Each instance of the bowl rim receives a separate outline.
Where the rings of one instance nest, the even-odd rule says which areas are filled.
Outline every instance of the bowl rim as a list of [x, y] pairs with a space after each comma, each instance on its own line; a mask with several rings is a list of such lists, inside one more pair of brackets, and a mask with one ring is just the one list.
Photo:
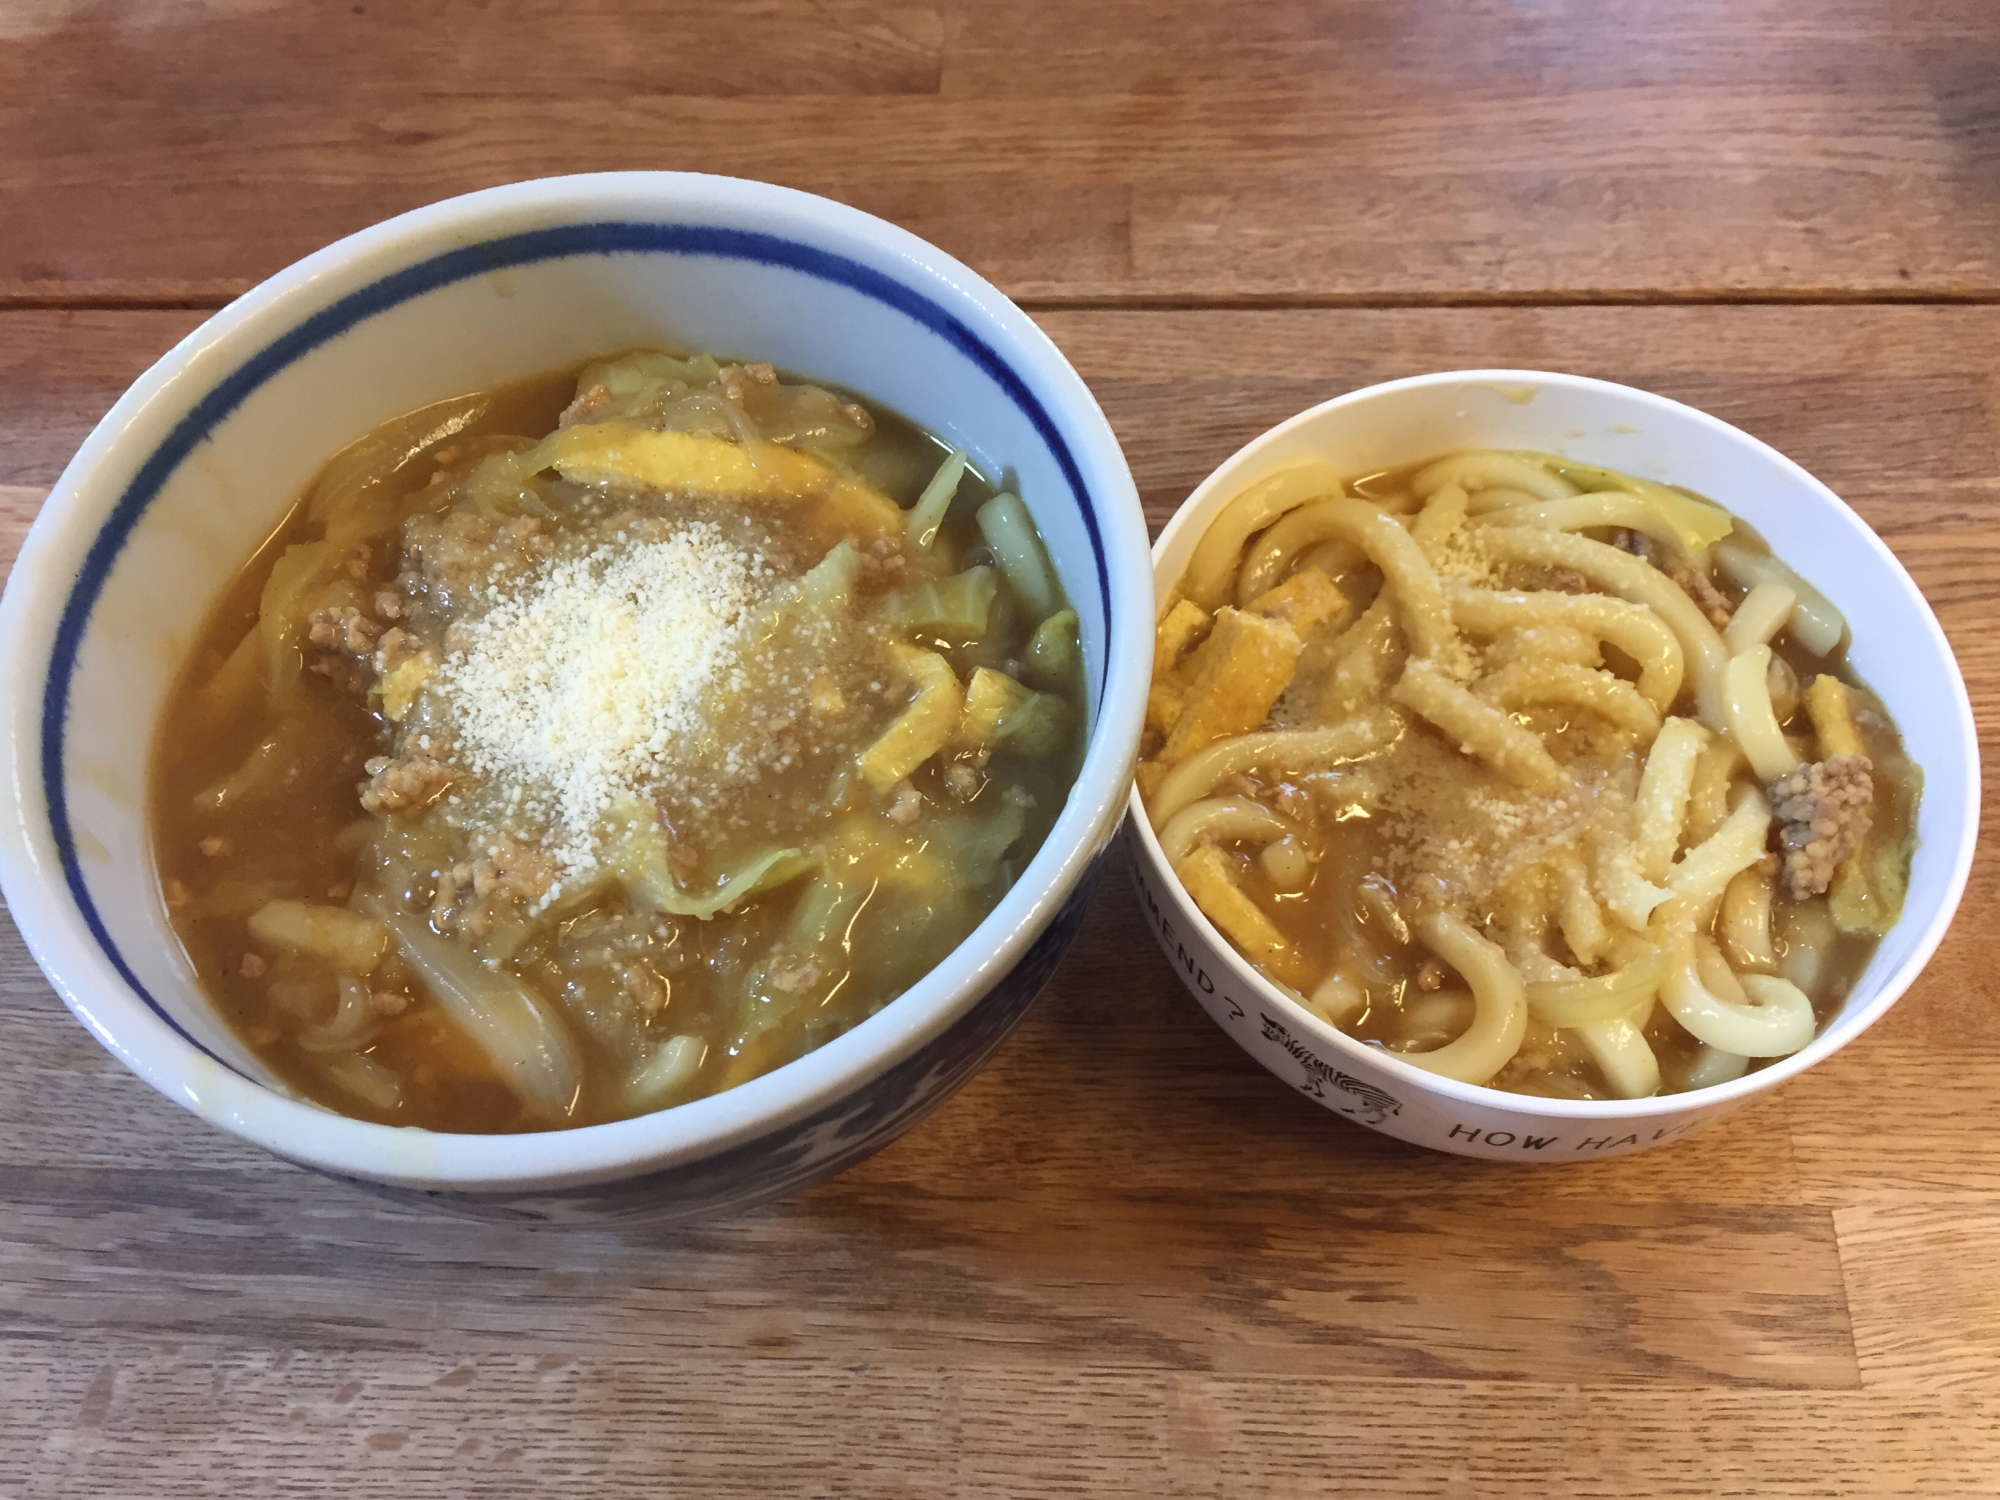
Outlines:
[[1319, 1017], [1250, 965], [1190, 898], [1166, 860], [1135, 783], [1128, 797], [1127, 819], [1145, 859], [1183, 915], [1216, 951], [1233, 979], [1301, 1025], [1317, 1041], [1351, 1060], [1381, 1068], [1412, 1088], [1487, 1111], [1573, 1120], [1640, 1121], [1741, 1102], [1796, 1076], [1857, 1038], [1899, 1000], [1930, 961], [1955, 916], [1968, 881], [1979, 838], [1981, 770], [1975, 721], [1960, 667], [1935, 613], [1903, 565], [1872, 527], [1828, 486], [1770, 444], [1708, 412], [1639, 387], [1571, 373], [1504, 368], [1435, 371], [1363, 386], [1312, 406], [1256, 436], [1219, 464], [1178, 507], [1154, 542], [1157, 599], [1179, 581], [1158, 577], [1161, 557], [1223, 487], [1241, 488], [1233, 476], [1267, 448], [1317, 423], [1329, 414], [1394, 393], [1440, 387], [1557, 387], [1594, 391], [1693, 422], [1740, 444], [1799, 482], [1852, 526], [1908, 602], [1915, 605], [1928, 648], [1944, 663], [1951, 682], [1959, 751], [1968, 769], [1966, 804], [1957, 822], [1945, 897], [1930, 915], [1911, 954], [1886, 977], [1876, 995], [1852, 1014], [1843, 1011], [1839, 1033], [1824, 1028], [1801, 1050], [1725, 1084], [1631, 1100], [1572, 1100], [1520, 1094], [1457, 1081], [1417, 1067], [1393, 1053], [1368, 1046]]
[[[1151, 571], [1140, 499], [1115, 435], [1087, 386], [1046, 333], [972, 269], [902, 228], [832, 200], [766, 183], [697, 173], [620, 172], [533, 179], [446, 199], [357, 231], [281, 270], [203, 322], [156, 361], [98, 422], [58, 479], [26, 537], [0, 605], [0, 680], [12, 718], [0, 742], [0, 887], [27, 946], [72, 1013], [135, 1074], [209, 1123], [320, 1171], [422, 1188], [473, 1191], [577, 1185], [653, 1172], [757, 1139], [850, 1096], [948, 1030], [1022, 959], [1115, 833], [1136, 755], [1150, 662]], [[495, 269], [480, 247], [583, 226], [681, 232], [680, 254], [742, 254], [789, 244], [802, 259], [784, 264], [857, 291], [928, 326], [985, 369], [1032, 421], [1071, 483], [1086, 529], [1093, 532], [1107, 628], [1103, 677], [1083, 761], [1057, 823], [1013, 887], [953, 952], [894, 1002], [805, 1056], [717, 1095], [618, 1122], [510, 1136], [436, 1132], [364, 1122], [269, 1088], [212, 1055], [149, 999], [67, 884], [39, 772], [68, 700], [35, 715], [41, 740], [29, 745], [20, 703], [43, 698], [62, 641], [48, 641], [46, 621], [75, 598], [70, 582], [45, 583], [45, 556], [80, 534], [99, 544], [118, 520], [112, 496], [129, 497], [173, 428], [233, 378], [336, 309], [376, 297], [353, 321], [387, 312], [436, 286]], [[449, 260], [467, 270], [388, 298], [422, 267]], [[636, 246], [613, 244], [572, 254], [616, 253]]]

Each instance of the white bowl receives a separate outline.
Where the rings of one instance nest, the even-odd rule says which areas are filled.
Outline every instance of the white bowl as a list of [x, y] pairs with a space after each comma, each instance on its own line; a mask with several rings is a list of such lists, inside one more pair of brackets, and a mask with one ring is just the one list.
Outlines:
[[1269, 473], [1315, 458], [1344, 473], [1365, 473], [1472, 446], [1543, 450], [1694, 489], [1745, 519], [1855, 623], [1850, 658], [1859, 675], [1881, 696], [1925, 776], [1916, 852], [1904, 917], [1882, 942], [1842, 1009], [1805, 1049], [1729, 1084], [1632, 1101], [1570, 1101], [1535, 1098], [1444, 1079], [1349, 1037], [1304, 1008], [1254, 970], [1202, 915], [1172, 875], [1135, 790], [1130, 812], [1133, 875], [1153, 933], [1189, 991], [1233, 1039], [1273, 1073], [1343, 1116], [1404, 1141], [1460, 1154], [1504, 1160], [1574, 1161], [1633, 1152], [1679, 1138], [1809, 1068], [1858, 1036], [1904, 993], [1936, 949], [1964, 891], [1978, 834], [1979, 757], [1969, 699], [1946, 638], [1914, 583], [1881, 539], [1827, 487], [1769, 446], [1712, 416], [1653, 394], [1599, 380], [1530, 371], [1489, 370], [1432, 374], [1364, 388], [1306, 411], [1257, 438], [1221, 465], [1182, 505], [1154, 546], [1155, 581], [1161, 597], [1177, 583], [1208, 524], [1236, 493]]
[[[792, 1192], [880, 1147], [968, 1078], [1022, 1014], [1076, 928], [1097, 865], [1123, 811], [1149, 677], [1152, 596], [1143, 515], [1116, 439], [1080, 377], [1032, 322], [978, 275], [903, 230], [825, 199], [762, 184], [686, 174], [631, 173], [546, 180], [484, 191], [405, 215], [341, 241], [275, 276], [206, 322], [145, 374], [98, 425], [63, 475], [26, 540], [0, 607], [0, 886], [31, 951], [77, 1017], [136, 1074], [206, 1120], [304, 1165], [374, 1184], [474, 1195], [532, 1213], [620, 1210], [693, 1218]], [[1016, 885], [958, 950], [892, 1005], [806, 1057], [717, 1096], [621, 1123], [513, 1137], [439, 1134], [348, 1120], [290, 1096], [219, 1020], [202, 994], [167, 921], [144, 827], [148, 748], [163, 695], [208, 604], [328, 456], [381, 421], [422, 404], [624, 347], [665, 343], [761, 358], [895, 409], [1015, 483], [1036, 518], [1079, 616], [1088, 677], [1089, 745], [1081, 774], [1047, 841]]]

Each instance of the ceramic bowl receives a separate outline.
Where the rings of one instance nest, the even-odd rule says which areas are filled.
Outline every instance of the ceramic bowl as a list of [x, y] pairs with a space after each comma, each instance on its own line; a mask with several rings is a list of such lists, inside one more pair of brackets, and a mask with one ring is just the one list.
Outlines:
[[1969, 699], [1946, 638], [1916, 586], [1879, 537], [1828, 488], [1768, 445], [1712, 416], [1650, 393], [1599, 380], [1529, 371], [1471, 371], [1434, 374], [1364, 388], [1304, 412], [1257, 438], [1221, 465], [1182, 506], [1155, 544], [1155, 584], [1161, 598], [1178, 582], [1203, 531], [1234, 495], [1267, 474], [1315, 458], [1344, 473], [1365, 473], [1472, 446], [1549, 451], [1699, 491], [1743, 518], [1855, 622], [1850, 661], [1884, 701], [1925, 776], [1916, 853], [1904, 916], [1881, 944], [1840, 1011], [1802, 1051], [1721, 1086], [1630, 1101], [1569, 1101], [1534, 1098], [1443, 1079], [1341, 1033], [1256, 972], [1201, 914], [1170, 871], [1135, 791], [1129, 821], [1134, 879], [1152, 931], [1182, 982], [1228, 1035], [1281, 1079], [1340, 1115], [1399, 1139], [1453, 1153], [1515, 1161], [1579, 1161], [1642, 1150], [1681, 1137], [1806, 1070], [1858, 1036], [1907, 990], [1938, 946], [1965, 887], [1978, 832], [1978, 754]]
[[[1075, 932], [1099, 859], [1123, 814], [1149, 673], [1152, 594], [1144, 522], [1120, 447], [1082, 380], [1032, 321], [972, 271], [895, 226], [823, 199], [763, 184], [685, 174], [635, 173], [542, 180], [476, 193], [399, 217], [335, 244], [273, 277], [205, 323], [148, 371], [101, 421], [60, 479], [26, 541], [0, 607], [0, 886], [31, 951], [78, 1019], [142, 1079], [207, 1121], [312, 1169], [526, 1215], [621, 1212], [690, 1219], [780, 1197], [881, 1147], [967, 1080], [1018, 1020]], [[1008, 477], [1029, 504], [1081, 619], [1091, 729], [1083, 770], [1049, 838], [1013, 889], [959, 949], [900, 999], [810, 1055], [723, 1094], [622, 1123], [510, 1137], [440, 1134], [345, 1119], [290, 1095], [213, 1014], [169, 928], [148, 849], [144, 809], [149, 744], [164, 693], [208, 604], [329, 455], [385, 419], [425, 403], [620, 349], [657, 343], [740, 354], [855, 392], [966, 448], [983, 471]]]

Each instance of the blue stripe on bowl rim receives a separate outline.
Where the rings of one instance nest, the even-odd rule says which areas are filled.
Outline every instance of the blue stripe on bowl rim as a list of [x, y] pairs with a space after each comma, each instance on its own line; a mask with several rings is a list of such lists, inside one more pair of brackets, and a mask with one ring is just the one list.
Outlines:
[[204, 395], [143, 463], [94, 539], [64, 605], [56, 631], [43, 698], [40, 740], [41, 773], [51, 832], [66, 886], [93, 938], [124, 982], [176, 1035], [217, 1064], [246, 1077], [190, 1034], [144, 986], [111, 937], [83, 878], [68, 811], [63, 762], [70, 689], [90, 617], [122, 547], [169, 477], [200, 443], [256, 390], [293, 363], [369, 318], [437, 289], [490, 272], [573, 256], [621, 254], [659, 254], [739, 260], [788, 269], [859, 292], [914, 320], [972, 360], [1028, 418], [1062, 470], [1089, 535], [1106, 625], [1108, 670], [1113, 616], [1103, 540], [1076, 460], [1046, 408], [999, 353], [966, 323], [928, 296], [857, 260], [776, 235], [708, 226], [602, 220], [528, 231], [449, 251], [390, 274], [337, 300], [257, 351]]

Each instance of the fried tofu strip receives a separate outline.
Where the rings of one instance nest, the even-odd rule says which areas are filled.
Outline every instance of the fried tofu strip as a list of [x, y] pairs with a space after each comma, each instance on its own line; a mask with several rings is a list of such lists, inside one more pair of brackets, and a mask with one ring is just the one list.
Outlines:
[[1207, 635], [1212, 623], [1210, 614], [1188, 600], [1178, 598], [1159, 622], [1156, 632], [1156, 646], [1147, 713], [1147, 728], [1164, 737], [1171, 732], [1185, 706], [1186, 686], [1181, 669], [1184, 657]]
[[1246, 606], [1248, 612], [1287, 624], [1303, 640], [1322, 628], [1342, 623], [1352, 611], [1352, 605], [1323, 571], [1309, 565], [1287, 580], [1259, 595]]
[[550, 467], [572, 482], [632, 485], [648, 489], [778, 501], [816, 496], [842, 527], [866, 536], [902, 534], [905, 515], [887, 495], [811, 454], [774, 444], [744, 445], [704, 434], [656, 430], [619, 421], [558, 428], [525, 457], [530, 472]]
[[1853, 713], [1853, 692], [1846, 683], [1828, 674], [1819, 674], [1807, 686], [1803, 701], [1818, 740], [1820, 761], [1837, 756], [1865, 753]]
[[860, 757], [860, 769], [869, 786], [880, 793], [904, 778], [944, 746], [960, 723], [964, 701], [963, 690], [948, 661], [938, 654], [892, 642], [888, 650], [901, 671], [917, 686], [914, 699]]
[[1300, 957], [1265, 913], [1236, 885], [1228, 856], [1218, 846], [1206, 844], [1177, 865], [1174, 871], [1197, 906], [1250, 961], [1287, 983], [1296, 984], [1302, 967]]
[[1225, 606], [1217, 611], [1214, 628], [1189, 665], [1192, 675], [1182, 707], [1158, 759], [1169, 764], [1218, 740], [1258, 729], [1293, 677], [1302, 645], [1298, 634], [1285, 622]]

